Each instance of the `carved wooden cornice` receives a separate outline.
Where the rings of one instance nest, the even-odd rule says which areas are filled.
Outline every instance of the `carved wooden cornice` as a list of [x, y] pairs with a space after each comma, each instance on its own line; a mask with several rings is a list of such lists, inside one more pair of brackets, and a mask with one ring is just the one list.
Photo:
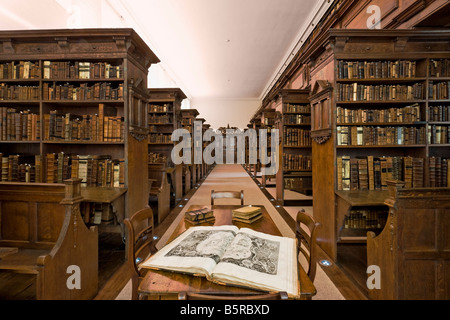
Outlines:
[[132, 59], [144, 70], [148, 70], [151, 64], [161, 62], [158, 58], [133, 29], [129, 28], [101, 28], [97, 29], [62, 29], [40, 30], [2, 31], [0, 31], [0, 56], [14, 54], [16, 55], [17, 59], [26, 59], [28, 55], [32, 55], [41, 54], [42, 59], [53, 59], [51, 55], [57, 55], [63, 53], [68, 54], [67, 58], [71, 59], [70, 55], [77, 56], [78, 58], [84, 54], [100, 53], [107, 53], [111, 58], [122, 57], [126, 54]]

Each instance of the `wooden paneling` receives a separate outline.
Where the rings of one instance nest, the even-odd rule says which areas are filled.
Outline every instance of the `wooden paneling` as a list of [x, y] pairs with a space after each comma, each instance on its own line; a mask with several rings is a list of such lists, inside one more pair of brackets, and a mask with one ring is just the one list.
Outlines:
[[390, 208], [390, 214], [384, 230], [376, 238], [372, 233], [368, 238], [368, 265], [379, 265], [381, 273], [381, 288], [369, 290], [369, 294], [372, 299], [450, 299], [450, 280], [449, 273], [450, 251], [448, 247], [448, 227], [450, 223], [450, 188], [423, 189], [401, 189], [401, 185], [390, 184], [390, 196], [385, 202]]
[[65, 214], [64, 209], [60, 204], [50, 203], [36, 203], [36, 213], [30, 213], [35, 216], [36, 230], [36, 241], [41, 242], [56, 242], [58, 238], [65, 218]]
[[28, 241], [30, 237], [30, 227], [28, 223], [29, 216], [28, 207], [28, 203], [24, 202], [7, 202], [1, 201], [1, 216], [0, 220], [1, 226], [1, 239], [8, 239], [13, 240]]

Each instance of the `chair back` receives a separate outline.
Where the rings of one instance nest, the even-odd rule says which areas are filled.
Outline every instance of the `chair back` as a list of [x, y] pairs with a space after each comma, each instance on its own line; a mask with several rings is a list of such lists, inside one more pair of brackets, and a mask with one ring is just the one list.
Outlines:
[[144, 273], [138, 266], [142, 262], [151, 254], [157, 251], [153, 237], [154, 226], [153, 219], [153, 211], [149, 206], [132, 215], [132, 217], [124, 219], [124, 223], [127, 231], [127, 262], [130, 271], [132, 282], [132, 299], [136, 300], [138, 295], [137, 291], [140, 280], [142, 280]]
[[255, 294], [241, 295], [237, 294], [221, 295], [202, 293], [204, 294], [198, 293], [180, 292], [178, 296], [178, 300], [288, 300], [288, 296], [286, 292], [269, 293], [259, 294]]
[[241, 201], [241, 205], [244, 205], [244, 192], [243, 190], [239, 191], [218, 191], [212, 190], [211, 193], [211, 205], [214, 205], [214, 200], [217, 199], [222, 199], [226, 198], [231, 199], [240, 199]]
[[316, 273], [317, 263], [317, 250], [316, 245], [317, 233], [320, 223], [316, 222], [310, 215], [306, 214], [305, 210], [301, 209], [297, 214], [296, 223], [297, 252], [297, 253], [301, 259], [300, 253], [306, 259], [307, 265], [307, 274], [313, 283], [315, 278]]

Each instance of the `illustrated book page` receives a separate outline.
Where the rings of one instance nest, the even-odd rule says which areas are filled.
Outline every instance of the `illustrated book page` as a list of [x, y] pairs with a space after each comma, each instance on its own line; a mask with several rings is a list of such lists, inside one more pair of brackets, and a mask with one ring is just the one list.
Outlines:
[[239, 229], [234, 226], [196, 226], [188, 229], [171, 242], [159, 250], [156, 254], [152, 256], [139, 266], [144, 268], [168, 270], [207, 276], [209, 277], [212, 271], [217, 264], [227, 248], [234, 238]]
[[259, 232], [246, 228], [241, 228], [239, 232], [222, 257], [221, 260], [215, 268], [211, 276], [212, 280], [235, 285], [259, 289], [270, 292], [275, 291], [284, 291], [291, 297], [299, 297], [298, 269], [296, 247], [296, 240], [291, 238], [275, 236]]
[[299, 288], [297, 270], [296, 240], [292, 238], [274, 236], [246, 228], [239, 229], [234, 226], [196, 226], [189, 229], [144, 262], [141, 266], [145, 268], [166, 270], [193, 274], [199, 276], [206, 276], [208, 280], [218, 283], [262, 290], [271, 292], [276, 291], [284, 291], [291, 297], [299, 297]]

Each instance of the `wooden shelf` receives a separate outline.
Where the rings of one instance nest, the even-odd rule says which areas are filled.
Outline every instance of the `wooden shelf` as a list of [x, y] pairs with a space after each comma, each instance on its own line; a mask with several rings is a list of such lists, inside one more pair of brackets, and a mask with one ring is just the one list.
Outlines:
[[427, 145], [425, 144], [417, 144], [411, 145], [400, 144], [396, 145], [337, 145], [336, 148], [339, 149], [361, 149], [366, 148], [370, 149], [370, 148], [374, 149], [383, 148], [423, 148]]
[[[289, 190], [309, 195], [312, 190], [312, 169], [289, 169], [285, 162], [290, 157], [295, 164], [296, 159], [302, 157], [307, 157], [311, 158], [312, 146], [312, 142], [310, 137], [311, 123], [291, 123], [301, 117], [295, 117], [295, 115], [304, 116], [310, 116], [312, 112], [304, 112], [310, 110], [309, 100], [310, 90], [301, 90], [286, 89], [280, 91], [280, 106], [276, 110], [281, 113], [277, 118], [275, 127], [278, 128], [281, 136], [280, 154], [280, 168], [276, 175], [276, 199], [283, 204], [286, 204], [288, 200], [285, 196], [285, 190]], [[291, 134], [298, 137], [298, 141], [303, 144], [295, 145], [287, 142]], [[305, 146], [303, 143], [308, 141], [309, 138], [311, 144]], [[292, 110], [298, 110], [298, 112], [292, 112]], [[311, 121], [307, 117], [306, 121]], [[292, 141], [297, 142], [297, 140]]]
[[428, 100], [420, 99], [422, 100], [371, 100], [351, 101], [336, 101], [336, 104], [341, 105], [368, 105], [366, 104], [374, 105], [378, 105], [376, 104], [382, 105], [403, 104], [404, 104], [424, 103]]
[[425, 121], [418, 121], [416, 122], [363, 122], [343, 123], [336, 123], [336, 126], [407, 126], [424, 125], [428, 123]]
[[[6, 41], [12, 46], [11, 50], [3, 50], [0, 54], [0, 62], [5, 63], [13, 61], [31, 61], [39, 66], [41, 77], [32, 79], [0, 79], [0, 83], [32, 85], [39, 88], [39, 99], [27, 100], [0, 100], [0, 107], [12, 106], [18, 110], [28, 108], [40, 117], [40, 141], [0, 141], [13, 154], [29, 154], [33, 152], [32, 156], [40, 156], [42, 165], [41, 181], [48, 179], [45, 167], [47, 154], [109, 155], [111, 159], [124, 161], [123, 184], [128, 191], [125, 195], [125, 209], [121, 220], [148, 205], [148, 192], [142, 186], [147, 184], [147, 157], [139, 153], [143, 146], [147, 146], [146, 141], [140, 140], [140, 133], [146, 136], [146, 132], [138, 130], [144, 122], [139, 113], [146, 104], [148, 97], [146, 91], [149, 66], [160, 61], [139, 36], [131, 28], [103, 29], [32, 30], [18, 31], [0, 31], [0, 46]], [[114, 108], [117, 116], [124, 117], [124, 141], [68, 141], [64, 140], [52, 141], [46, 140], [45, 131], [47, 125], [44, 121], [44, 115], [49, 114], [49, 110], [56, 110], [62, 114], [73, 113], [76, 108], [84, 115], [99, 114], [100, 104]], [[126, 99], [78, 100], [66, 100], [44, 99], [43, 90], [54, 83], [71, 83], [75, 86], [87, 82], [89, 87], [107, 83], [114, 87], [123, 85]], [[45, 75], [44, 61], [57, 62], [73, 66], [76, 62], [108, 63], [114, 67], [122, 67], [123, 76], [119, 78], [94, 78], [92, 73], [90, 79], [70, 78], [55, 76], [48, 79]], [[104, 116], [112, 116], [112, 109], [105, 109]], [[30, 144], [34, 148], [30, 152]]]
[[336, 83], [362, 83], [360, 84], [367, 83], [385, 83], [389, 84], [402, 83], [408, 83], [425, 81], [428, 79], [425, 77], [417, 77], [415, 78], [375, 78], [355, 79], [356, 78], [348, 79], [336, 79]]

